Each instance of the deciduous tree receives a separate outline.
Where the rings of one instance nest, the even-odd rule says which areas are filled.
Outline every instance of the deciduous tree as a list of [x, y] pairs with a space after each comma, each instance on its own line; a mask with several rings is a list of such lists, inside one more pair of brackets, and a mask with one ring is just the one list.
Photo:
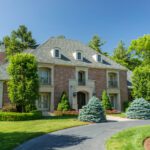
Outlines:
[[37, 71], [37, 64], [36, 60], [34, 56], [30, 54], [26, 54], [20, 53], [22, 54], [17, 54], [11, 57], [10, 62], [8, 67], [8, 71], [10, 78], [10, 79], [8, 82], [8, 91], [9, 97], [12, 103], [16, 104], [17, 108], [20, 109], [22, 110], [20, 111], [25, 111], [25, 106], [30, 105], [35, 105], [35, 99], [36, 101], [38, 97], [39, 87], [39, 83]]

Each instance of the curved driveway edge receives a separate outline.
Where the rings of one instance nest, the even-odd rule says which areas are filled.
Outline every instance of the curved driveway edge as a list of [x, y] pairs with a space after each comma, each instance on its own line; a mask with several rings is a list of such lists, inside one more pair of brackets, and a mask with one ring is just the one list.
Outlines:
[[142, 120], [140, 121], [136, 121], [116, 122], [111, 122], [103, 123], [93, 124], [77, 127], [62, 130], [44, 135], [30, 140], [21, 145], [14, 150], [104, 150], [105, 148], [105, 141], [112, 135], [117, 132], [126, 128], [135, 126], [144, 125], [150, 125], [150, 120], [144, 121], [146, 120]]

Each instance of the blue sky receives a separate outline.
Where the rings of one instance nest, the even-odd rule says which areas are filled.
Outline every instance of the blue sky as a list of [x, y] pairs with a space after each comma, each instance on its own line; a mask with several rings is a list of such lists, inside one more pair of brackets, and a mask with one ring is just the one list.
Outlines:
[[65, 35], [67, 38], [72, 39], [79, 40], [84, 43], [87, 44], [94, 34], [98, 34], [102, 39], [106, 41], [106, 44], [102, 47], [103, 51], [111, 53], [116, 46], [119, 40], [123, 40], [126, 44], [128, 46], [131, 40], [149, 33], [150, 29], [150, 10], [149, 8], [150, 4], [150, 0], [0, 0], [0, 39], [2, 39], [4, 35], [9, 35], [13, 29], [17, 29], [20, 24], [25, 24], [32, 32], [34, 37], [39, 44], [47, 40], [50, 36]]

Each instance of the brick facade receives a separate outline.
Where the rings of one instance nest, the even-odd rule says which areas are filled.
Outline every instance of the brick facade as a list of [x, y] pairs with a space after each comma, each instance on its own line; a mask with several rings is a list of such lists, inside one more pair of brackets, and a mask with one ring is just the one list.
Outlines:
[[55, 90], [54, 95], [54, 99], [55, 103], [54, 106], [55, 104], [54, 108], [56, 109], [62, 93], [64, 91], [66, 91], [69, 96], [69, 79], [75, 79], [75, 67], [59, 66], [54, 66], [54, 92]]
[[107, 83], [106, 76], [106, 69], [99, 69], [89, 68], [88, 72], [88, 76], [90, 80], [95, 80], [95, 87], [96, 95], [97, 97], [101, 97], [102, 91], [105, 90], [106, 90], [106, 84], [107, 86], [106, 81]]
[[[66, 91], [69, 97], [69, 79], [75, 79], [76, 70], [75, 67], [68, 66], [64, 66], [56, 65], [58, 66], [54, 66], [54, 108], [56, 109], [62, 93], [64, 91]], [[94, 80], [95, 82], [95, 87], [96, 95], [97, 97], [101, 97], [102, 91], [107, 89], [107, 73], [106, 69], [102, 69], [90, 68], [88, 70], [88, 79], [90, 80]], [[123, 106], [123, 102], [127, 100], [128, 100], [128, 96], [127, 81], [127, 76], [126, 71], [119, 71], [120, 92], [121, 104], [121, 106]], [[7, 86], [7, 82], [4, 82], [3, 89], [3, 105], [5, 105], [10, 102], [8, 97]]]
[[120, 79], [119, 83], [120, 81], [120, 91], [121, 103], [122, 109], [123, 107], [123, 103], [128, 100], [128, 93], [127, 80], [127, 75], [126, 71], [120, 71], [119, 73]]

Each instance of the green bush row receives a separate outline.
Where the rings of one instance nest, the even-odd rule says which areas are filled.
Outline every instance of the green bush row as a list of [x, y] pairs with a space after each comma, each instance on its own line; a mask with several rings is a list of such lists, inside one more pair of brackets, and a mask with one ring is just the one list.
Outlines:
[[41, 119], [42, 117], [42, 112], [38, 111], [33, 111], [28, 113], [24, 113], [10, 112], [0, 112], [0, 121], [19, 121], [30, 120]]

